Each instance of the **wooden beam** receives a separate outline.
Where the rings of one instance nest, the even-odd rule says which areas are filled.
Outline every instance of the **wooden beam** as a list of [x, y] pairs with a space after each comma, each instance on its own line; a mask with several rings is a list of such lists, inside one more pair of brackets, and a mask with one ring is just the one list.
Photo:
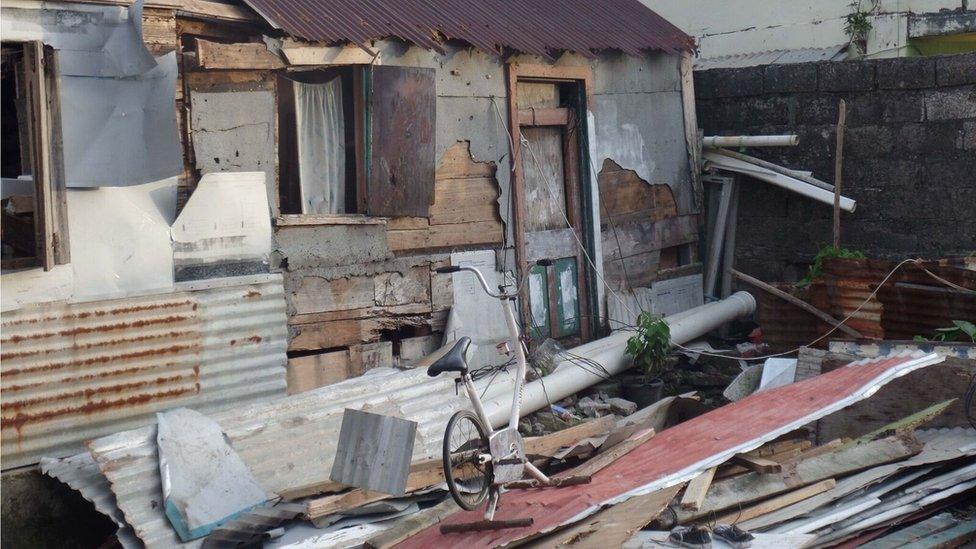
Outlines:
[[270, 52], [265, 44], [257, 42], [226, 44], [195, 38], [198, 67], [202, 69], [251, 69], [258, 70], [283, 68], [285, 65], [278, 56]]
[[605, 434], [611, 431], [615, 425], [614, 416], [605, 416], [543, 436], [525, 438], [523, 445], [525, 454], [531, 456], [544, 456], [549, 457], [559, 449], [584, 439]]
[[837, 482], [831, 478], [807, 486], [781, 495], [744, 509], [731, 512], [714, 519], [715, 524], [732, 524], [745, 521], [769, 513], [819, 494], [835, 487]]
[[655, 435], [654, 429], [646, 429], [636, 433], [628, 439], [600, 454], [568, 472], [563, 476], [592, 476], [615, 461], [649, 440]]
[[700, 510], [717, 468], [713, 467], [700, 474], [690, 481], [686, 487], [680, 503], [681, 508], [686, 510], [695, 511]]
[[842, 177], [843, 155], [844, 135], [846, 124], [846, 101], [840, 98], [838, 108], [839, 112], [836, 130], [835, 169], [833, 213], [833, 246], [839, 249], [840, 245], [840, 221], [841, 213], [840, 204], [842, 188]]
[[760, 457], [745, 455], [747, 454], [740, 454], [733, 457], [731, 461], [748, 469], [756, 473], [765, 474], [778, 473], [782, 471], [782, 465], [774, 461]]
[[788, 302], [802, 309], [852, 337], [860, 339], [864, 337], [861, 333], [845, 324], [841, 324], [838, 320], [817, 308], [773, 286], [751, 276], [732, 269], [731, 272], [734, 277], [767, 292]]
[[697, 123], [693, 73], [693, 55], [689, 53], [683, 53], [680, 64], [681, 89], [686, 146], [690, 170], [690, 174], [694, 196], [694, 203], [697, 211], [702, 211], [704, 193], [701, 175], [702, 167], [701, 139]]

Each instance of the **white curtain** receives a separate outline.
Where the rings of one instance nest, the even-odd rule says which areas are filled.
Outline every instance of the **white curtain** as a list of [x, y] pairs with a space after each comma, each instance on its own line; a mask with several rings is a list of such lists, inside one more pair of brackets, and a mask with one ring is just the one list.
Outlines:
[[294, 82], [298, 144], [298, 154], [302, 212], [308, 214], [345, 213], [345, 146], [341, 80], [336, 78], [324, 84], [310, 84]]

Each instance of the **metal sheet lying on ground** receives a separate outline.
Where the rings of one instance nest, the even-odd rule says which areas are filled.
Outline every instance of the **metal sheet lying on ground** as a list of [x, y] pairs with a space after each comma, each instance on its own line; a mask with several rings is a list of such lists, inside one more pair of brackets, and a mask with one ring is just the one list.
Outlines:
[[[275, 401], [243, 406], [211, 415], [264, 489], [274, 493], [327, 483], [334, 457], [344, 409], [352, 407], [416, 421], [418, 425], [413, 461], [439, 456], [444, 427], [450, 415], [459, 409], [468, 407], [467, 398], [455, 394], [453, 380], [446, 376], [430, 379], [423, 370], [397, 371], [389, 369], [376, 369], [363, 376]], [[159, 504], [161, 489], [155, 427], [146, 427], [97, 439], [88, 445], [99, 466], [110, 482], [120, 509], [146, 547], [167, 547], [182, 546]]]
[[3, 469], [38, 462], [41, 457], [61, 457], [81, 450], [86, 440], [153, 422], [153, 412], [184, 405], [205, 412], [285, 394], [286, 316], [281, 275], [267, 274], [177, 285], [172, 292], [85, 303], [57, 303], [24, 308], [3, 314], [0, 359]]
[[[736, 454], [751, 450], [794, 429], [869, 396], [888, 381], [912, 371], [945, 360], [935, 355], [907, 354], [899, 356], [859, 361], [829, 373], [800, 382], [755, 394], [692, 419], [664, 431], [594, 475], [589, 485], [553, 488], [505, 494], [494, 517], [499, 520], [532, 517], [533, 526], [490, 532], [442, 535], [437, 527], [430, 528], [403, 542], [398, 547], [464, 546], [469, 548], [503, 546], [576, 522], [605, 506], [688, 480], [701, 471], [720, 464]], [[457, 513], [442, 523], [468, 522], [480, 519], [481, 511]]]
[[422, 47], [444, 53], [439, 37], [448, 40], [462, 40], [490, 54], [500, 55], [506, 50], [549, 57], [554, 53], [566, 50], [588, 55], [600, 50], [618, 50], [635, 56], [646, 50], [673, 53], [694, 51], [694, 39], [636, 0], [594, 3], [583, 0], [483, 0], [475, 4], [452, 2], [441, 0], [384, 0], [368, 3], [346, 0], [330, 2], [327, 11], [319, 0], [245, 0], [247, 4], [271, 24], [297, 38], [330, 44], [350, 42], [362, 45], [376, 39], [396, 37]]

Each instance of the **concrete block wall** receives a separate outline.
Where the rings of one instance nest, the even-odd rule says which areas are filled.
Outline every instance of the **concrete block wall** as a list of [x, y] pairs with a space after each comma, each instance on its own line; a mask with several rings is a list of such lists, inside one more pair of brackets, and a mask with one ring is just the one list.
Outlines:
[[[799, 134], [801, 143], [793, 148], [749, 149], [746, 153], [796, 170], [813, 170], [813, 176], [828, 182], [834, 181], [835, 135], [839, 98], [848, 102], [843, 171], [843, 193], [859, 202], [855, 213], [842, 216], [842, 245], [878, 258], [939, 257], [971, 253], [976, 249], [976, 54], [948, 56], [763, 66], [695, 72], [698, 123], [706, 135]], [[801, 278], [821, 243], [831, 242], [832, 207], [745, 177], [740, 198], [736, 254], [736, 268], [765, 280], [792, 281]]]

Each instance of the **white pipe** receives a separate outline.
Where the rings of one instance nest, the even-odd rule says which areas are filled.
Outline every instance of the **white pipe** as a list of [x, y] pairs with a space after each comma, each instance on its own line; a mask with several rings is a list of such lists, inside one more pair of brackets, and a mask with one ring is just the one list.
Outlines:
[[[704, 154], [705, 160], [719, 168], [750, 176], [786, 189], [801, 195], [832, 206], [834, 199], [833, 192], [815, 186], [789, 176], [752, 164], [731, 157], [720, 155], [706, 151]], [[853, 212], [856, 207], [856, 201], [842, 196], [840, 200], [840, 208], [847, 212]]]
[[[740, 291], [722, 300], [706, 304], [663, 319], [669, 324], [672, 343], [683, 344], [697, 338], [729, 321], [750, 315], [755, 311], [756, 301], [750, 293]], [[561, 400], [603, 380], [602, 376], [590, 372], [567, 360], [562, 360], [551, 374], [524, 386], [521, 410], [523, 416], [548, 406], [550, 402]], [[631, 362], [624, 352], [627, 340], [633, 335], [633, 330], [623, 329], [605, 337], [571, 349], [572, 353], [598, 363], [612, 375], [623, 371], [631, 366]], [[507, 387], [507, 391], [494, 390], [481, 401], [493, 426], [502, 426], [507, 422], [512, 402], [511, 378], [506, 377], [507, 383], [497, 383]]]
[[703, 147], [770, 147], [793, 146], [798, 145], [799, 140], [798, 135], [759, 135], [755, 136], [707, 136], [702, 138]]

